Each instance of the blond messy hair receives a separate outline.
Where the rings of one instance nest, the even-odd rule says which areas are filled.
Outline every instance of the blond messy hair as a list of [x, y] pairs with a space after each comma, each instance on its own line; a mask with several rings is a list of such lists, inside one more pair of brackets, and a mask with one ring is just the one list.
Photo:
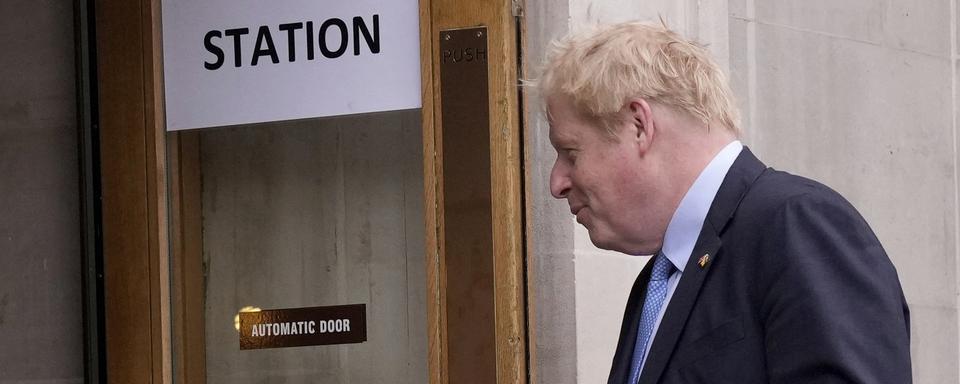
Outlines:
[[630, 98], [640, 98], [673, 108], [690, 116], [707, 125], [717, 122], [739, 136], [739, 114], [725, 75], [704, 47], [685, 39], [665, 26], [657, 26], [636, 22], [630, 22], [607, 26], [580, 36], [571, 36], [554, 42], [547, 56], [547, 61], [540, 80], [535, 83], [543, 98], [553, 96], [569, 96], [580, 115], [597, 122], [611, 135], [616, 135], [622, 122], [620, 112]]

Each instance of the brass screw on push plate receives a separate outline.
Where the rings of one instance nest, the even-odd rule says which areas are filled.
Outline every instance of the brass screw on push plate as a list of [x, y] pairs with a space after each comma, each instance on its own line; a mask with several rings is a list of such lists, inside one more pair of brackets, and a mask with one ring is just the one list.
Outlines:
[[483, 33], [482, 31], [477, 31], [476, 33], [476, 37], [478, 38], [482, 37]]
[[451, 38], [452, 37], [448, 34], [445, 34], [444, 36], [444, 40], [445, 40], [449, 41]]

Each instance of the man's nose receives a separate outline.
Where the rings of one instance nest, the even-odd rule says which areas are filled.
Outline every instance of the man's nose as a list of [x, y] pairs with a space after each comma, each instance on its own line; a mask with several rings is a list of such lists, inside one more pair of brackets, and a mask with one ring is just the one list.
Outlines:
[[550, 188], [552, 196], [558, 199], [566, 198], [570, 189], [571, 185], [569, 174], [565, 168], [557, 162], [555, 162], [550, 175]]

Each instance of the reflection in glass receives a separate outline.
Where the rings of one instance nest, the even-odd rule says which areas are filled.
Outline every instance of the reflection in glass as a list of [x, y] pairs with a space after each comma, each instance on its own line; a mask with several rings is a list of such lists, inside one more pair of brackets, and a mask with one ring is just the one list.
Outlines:
[[240, 309], [237, 313], [234, 318], [234, 328], [238, 333], [240, 329], [240, 313], [247, 312], [260, 312], [262, 308], [251, 306], [245, 306]]

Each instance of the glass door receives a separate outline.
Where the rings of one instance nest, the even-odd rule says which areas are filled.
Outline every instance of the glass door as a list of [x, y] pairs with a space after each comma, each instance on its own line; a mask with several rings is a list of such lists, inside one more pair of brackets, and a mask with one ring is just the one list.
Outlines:
[[[385, 11], [335, 12], [332, 7], [362, 4], [395, 5], [401, 2], [288, 0], [298, 4], [324, 5], [313, 15], [287, 3], [220, 0], [175, 3], [200, 7], [180, 23], [172, 22], [165, 6], [180, 0], [104, 0], [96, 9], [104, 227], [106, 376], [111, 383], [167, 383], [524, 383], [528, 374], [523, 239], [523, 218], [516, 22], [510, 0], [422, 0], [415, 3], [421, 26], [404, 33], [387, 32], [396, 20]], [[413, 91], [423, 104], [361, 109], [348, 92], [388, 105], [399, 98], [385, 94], [384, 83], [403, 74], [388, 53], [420, 54], [414, 81], [397, 89]], [[364, 70], [364, 60], [378, 57], [385, 68], [368, 72], [355, 85], [331, 89], [348, 75]], [[167, 32], [184, 32], [185, 60], [172, 63], [166, 59], [179, 48], [168, 45]], [[231, 121], [181, 120], [183, 107], [205, 116], [238, 118]], [[338, 104], [347, 108], [339, 113], [301, 113], [308, 108]], [[399, 51], [389, 41], [405, 35], [420, 46]], [[176, 75], [189, 70], [197, 75], [180, 79], [184, 92], [171, 91]], [[275, 117], [250, 120], [252, 104]], [[341, 63], [336, 73], [316, 68], [330, 62]], [[330, 79], [312, 86], [308, 80], [323, 73]], [[235, 18], [203, 24], [209, 15]], [[288, 82], [277, 90], [265, 90], [282, 79]]]
[[167, 136], [174, 213], [172, 227], [173, 376], [192, 383], [423, 383], [428, 381], [427, 270], [425, 260], [424, 170], [421, 89], [419, 6], [416, 0], [385, 2], [374, 0], [286, 0], [267, 3], [250, 0], [165, 0], [162, 5], [164, 94]]
[[[423, 383], [427, 381], [426, 269], [424, 263], [424, 234], [422, 137], [419, 109], [390, 112], [237, 126], [173, 133], [196, 141], [198, 181], [202, 257], [200, 290], [183, 293], [198, 296], [203, 307], [183, 310], [202, 310], [206, 383]], [[363, 305], [365, 330], [354, 320], [352, 332], [365, 332], [364, 342], [280, 347], [266, 344], [256, 349], [240, 349], [240, 312], [358, 305]], [[336, 322], [328, 330], [321, 317], [314, 319], [313, 332], [336, 333]], [[257, 333], [253, 327], [245, 337], [264, 336], [264, 328], [283, 321], [263, 321]], [[295, 334], [310, 333], [301, 323]]]

